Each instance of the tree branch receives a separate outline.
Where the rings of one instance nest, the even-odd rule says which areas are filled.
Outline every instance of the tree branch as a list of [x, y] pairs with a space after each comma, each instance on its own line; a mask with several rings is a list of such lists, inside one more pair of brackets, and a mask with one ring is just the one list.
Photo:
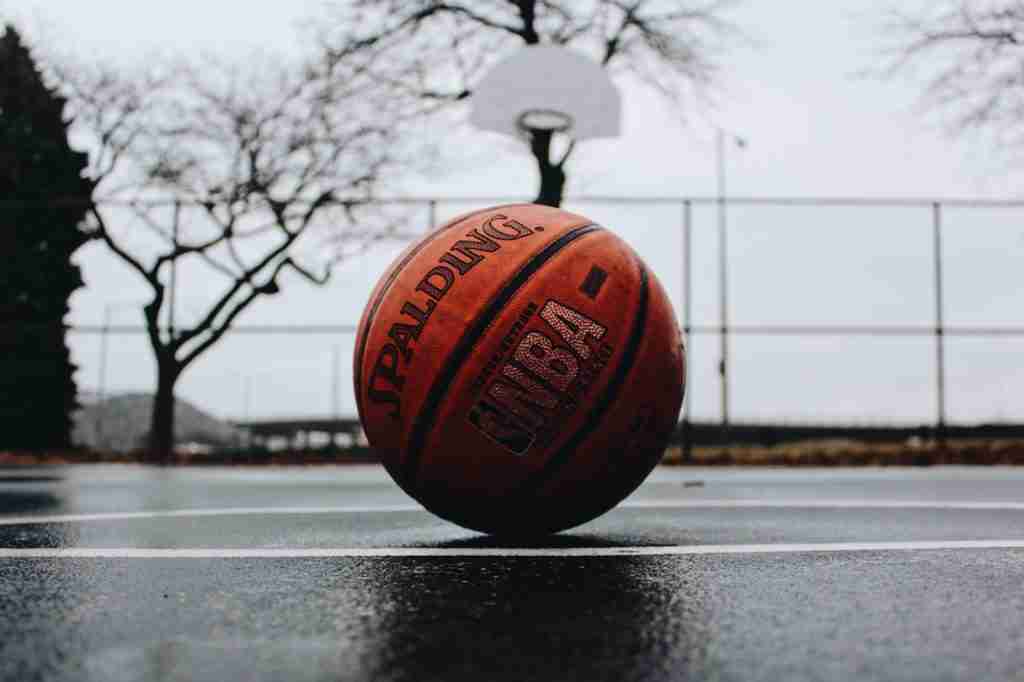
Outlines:
[[112, 237], [98, 208], [94, 205], [90, 207], [89, 211], [97, 223], [97, 228], [95, 232], [112, 252], [133, 269], [156, 289], [161, 286], [159, 280], [145, 268], [141, 261], [120, 246]]
[[1018, 0], [1001, 0], [976, 7], [967, 0], [960, 0], [942, 5], [938, 11], [916, 16], [894, 11], [889, 14], [883, 29], [892, 39], [892, 46], [882, 52], [890, 61], [880, 73], [888, 78], [912, 72], [916, 66], [925, 70], [921, 101], [925, 107], [947, 116], [950, 131], [961, 133], [970, 130], [992, 134], [1000, 146], [1017, 143], [1019, 135], [1016, 131], [1024, 132], [1024, 49], [1024, 4]]
[[219, 326], [210, 326], [206, 330], [210, 335], [187, 353], [178, 363], [182, 370], [218, 341], [227, 333], [238, 316], [261, 296], [278, 294], [280, 289], [277, 279], [285, 268], [291, 268], [304, 278], [313, 283], [322, 285], [328, 281], [330, 276], [329, 266], [324, 276], [318, 277], [295, 262], [292, 258], [288, 257], [279, 262], [268, 279], [264, 284], [252, 287], [250, 292], [232, 308]]

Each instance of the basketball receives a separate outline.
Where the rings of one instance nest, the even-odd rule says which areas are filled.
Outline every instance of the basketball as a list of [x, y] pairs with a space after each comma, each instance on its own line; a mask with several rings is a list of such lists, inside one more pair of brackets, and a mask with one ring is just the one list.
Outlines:
[[434, 514], [469, 529], [501, 535], [534, 535], [560, 531], [589, 521], [614, 507], [643, 481], [659, 461], [676, 425], [685, 387], [685, 351], [671, 303], [656, 277], [622, 238], [582, 216], [541, 205], [521, 204], [495, 207], [463, 215], [430, 232], [400, 255], [382, 276], [365, 307], [358, 329], [354, 358], [354, 385], [360, 419], [370, 444], [399, 486]]

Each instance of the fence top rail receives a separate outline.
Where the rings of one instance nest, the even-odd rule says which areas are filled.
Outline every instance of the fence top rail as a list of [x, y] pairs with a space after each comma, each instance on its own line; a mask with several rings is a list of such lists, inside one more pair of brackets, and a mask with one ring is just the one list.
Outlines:
[[[739, 324], [727, 326], [728, 334], [749, 335], [789, 335], [912, 336], [933, 335], [940, 332], [947, 336], [1011, 336], [1024, 337], [1024, 326], [1001, 326], [945, 325], [940, 328], [934, 325], [874, 325], [840, 324], [819, 325], [807, 324], [759, 324], [749, 325]], [[262, 324], [234, 325], [226, 333], [243, 334], [353, 334], [358, 330], [355, 324], [315, 324]], [[74, 323], [60, 325], [71, 333], [98, 334], [144, 334], [148, 329], [143, 325], [125, 325], [79, 324]], [[718, 325], [686, 325], [683, 330], [697, 334], [720, 334], [722, 328]], [[0, 330], [11, 327], [22, 328], [51, 326], [40, 324], [0, 323]], [[166, 332], [169, 328], [162, 324], [159, 331]]]
[[[688, 195], [668, 196], [570, 195], [565, 198], [564, 204], [584, 203], [589, 204], [680, 204], [709, 205], [724, 203], [731, 205], [789, 206], [900, 207], [1003, 208], [1024, 208], [1024, 198], [989, 199], [985, 198], [904, 197], [772, 196], [740, 196]], [[339, 198], [334, 204], [365, 205], [369, 204], [392, 205], [483, 204], [529, 203], [531, 199], [520, 196], [422, 196], [411, 195], [380, 197], [371, 199]], [[196, 199], [145, 199], [135, 200], [112, 198], [49, 197], [28, 199], [0, 198], [0, 205], [48, 204], [53, 205], [141, 206], [203, 205], [207, 203]], [[294, 205], [301, 206], [306, 202], [296, 201]]]

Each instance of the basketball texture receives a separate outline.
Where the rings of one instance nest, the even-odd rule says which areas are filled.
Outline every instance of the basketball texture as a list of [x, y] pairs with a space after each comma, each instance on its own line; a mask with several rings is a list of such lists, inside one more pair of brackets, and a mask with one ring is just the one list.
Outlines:
[[464, 215], [440, 227], [407, 249], [384, 274], [367, 303], [358, 331], [354, 361], [354, 380], [359, 412], [367, 437], [396, 483], [435, 514], [470, 529], [496, 534], [527, 535], [555, 532], [586, 522], [614, 507], [644, 480], [659, 460], [677, 421], [685, 384], [684, 350], [672, 306], [658, 281], [631, 248], [611, 232], [578, 215], [539, 205], [504, 205]]

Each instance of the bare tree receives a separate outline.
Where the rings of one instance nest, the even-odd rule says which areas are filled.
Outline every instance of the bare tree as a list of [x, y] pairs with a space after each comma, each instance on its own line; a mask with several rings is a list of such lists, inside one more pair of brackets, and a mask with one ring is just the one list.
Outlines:
[[[705, 99], [720, 73], [719, 61], [731, 40], [740, 34], [724, 14], [737, 0], [708, 0], [704, 2], [653, 0], [353, 0], [337, 5], [332, 19], [334, 30], [325, 34], [327, 47], [335, 58], [357, 62], [397, 89], [440, 107], [467, 99], [485, 72], [517, 46], [545, 44], [566, 45], [590, 55], [613, 74], [631, 73], [679, 105]], [[571, 139], [555, 150], [551, 132], [536, 134], [528, 141], [541, 178], [537, 202], [559, 206], [564, 193], [566, 164], [575, 148]]]
[[[150, 432], [150, 455], [163, 462], [173, 454], [174, 387], [184, 371], [226, 334], [240, 315], [261, 298], [279, 293], [286, 272], [318, 285], [329, 280], [332, 264], [388, 234], [391, 223], [371, 214], [374, 191], [389, 170], [402, 164], [401, 125], [417, 113], [390, 92], [384, 97], [371, 79], [329, 60], [294, 64], [266, 61], [244, 67], [211, 62], [179, 65], [135, 78], [109, 68], [59, 65], [54, 69], [66, 89], [78, 133], [91, 139], [91, 175], [98, 183], [97, 202], [91, 216], [91, 234], [137, 274], [152, 293], [144, 311], [148, 339], [156, 360], [157, 382]], [[178, 326], [174, 317], [175, 274], [179, 265], [194, 262], [207, 266], [221, 283], [196, 321]], [[321, 243], [309, 245], [312, 233], [320, 233]]]
[[934, 3], [927, 11], [915, 15], [893, 9], [884, 28], [892, 43], [886, 50], [885, 74], [921, 78], [923, 85], [923, 104], [945, 117], [954, 132], [975, 131], [993, 135], [998, 143], [1009, 147], [1024, 144], [1024, 3], [1020, 0], [998, 0], [981, 3], [974, 0]]

